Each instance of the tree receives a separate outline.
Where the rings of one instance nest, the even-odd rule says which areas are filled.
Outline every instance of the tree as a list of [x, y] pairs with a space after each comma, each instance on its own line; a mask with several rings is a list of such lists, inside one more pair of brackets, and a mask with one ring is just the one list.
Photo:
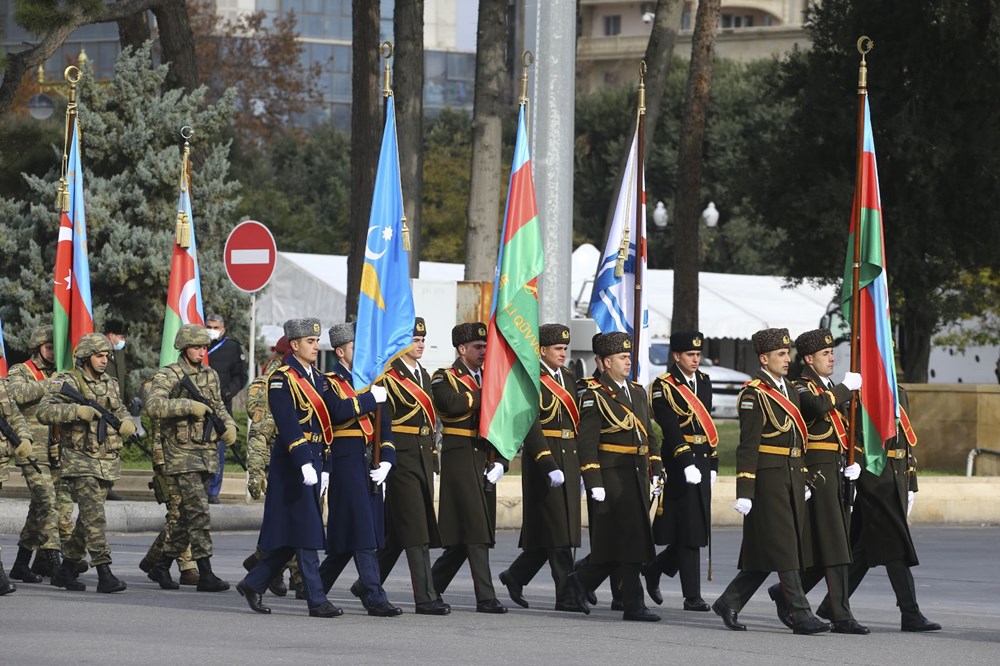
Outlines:
[[465, 235], [463, 231], [465, 224], [470, 185], [471, 143], [471, 122], [469, 116], [462, 111], [444, 110], [426, 125], [426, 157], [424, 164], [422, 203], [427, 213], [425, 227], [425, 243], [422, 253], [423, 260], [443, 262], [462, 263], [465, 255]]
[[424, 42], [423, 37], [424, 0], [412, 0], [396, 4], [394, 14], [395, 52], [393, 62], [394, 89], [397, 119], [401, 184], [411, 243], [410, 261], [411, 275], [418, 276], [422, 239], [422, 205], [424, 148], [423, 133]]

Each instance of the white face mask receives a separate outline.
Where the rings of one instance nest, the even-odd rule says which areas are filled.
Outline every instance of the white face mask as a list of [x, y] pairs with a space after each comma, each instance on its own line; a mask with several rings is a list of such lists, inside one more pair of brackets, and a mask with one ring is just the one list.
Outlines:
[[113, 349], [116, 351], [120, 351], [125, 348], [126, 342], [124, 339], [117, 342], [113, 345]]
[[219, 331], [215, 329], [207, 329], [208, 334], [211, 340], [215, 340], [219, 339], [220, 335], [220, 331]]

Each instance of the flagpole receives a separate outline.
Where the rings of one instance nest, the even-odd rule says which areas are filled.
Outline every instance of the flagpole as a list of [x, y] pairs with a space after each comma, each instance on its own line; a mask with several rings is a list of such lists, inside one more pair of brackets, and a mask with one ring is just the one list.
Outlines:
[[644, 154], [645, 88], [644, 79], [647, 69], [645, 61], [641, 61], [639, 69], [638, 107], [637, 114], [636, 207], [635, 211], [636, 249], [634, 268], [633, 314], [633, 325], [632, 380], [638, 380], [639, 366], [643, 359], [639, 358], [641, 350], [640, 340], [642, 333], [642, 286], [643, 272], [641, 262], [645, 233], [643, 221], [644, 197]]
[[[853, 214], [855, 221], [853, 244], [851, 315], [851, 372], [860, 372], [860, 264], [863, 197], [864, 137], [865, 111], [867, 95], [867, 70], [866, 55], [873, 47], [873, 42], [868, 36], [861, 36], [857, 42], [857, 49], [861, 56], [858, 78], [857, 151], [855, 197]], [[849, 411], [847, 465], [855, 464], [855, 440], [857, 429], [857, 422], [859, 391], [853, 391]], [[853, 505], [853, 481], [845, 480], [845, 505], [849, 507]]]

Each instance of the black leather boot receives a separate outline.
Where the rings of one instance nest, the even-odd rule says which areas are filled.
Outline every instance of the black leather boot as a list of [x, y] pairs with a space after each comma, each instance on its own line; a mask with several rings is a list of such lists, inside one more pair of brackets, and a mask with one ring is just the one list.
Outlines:
[[213, 573], [209, 557], [197, 559], [197, 564], [199, 572], [199, 581], [196, 588], [198, 591], [219, 592], [228, 590], [230, 587], [229, 583], [220, 579]]
[[53, 577], [58, 567], [58, 563], [55, 568], [50, 567], [50, 563], [46, 555], [46, 549], [40, 549], [36, 551], [30, 568], [32, 572], [44, 577]]
[[17, 555], [9, 574], [9, 578], [28, 583], [38, 583], [42, 582], [42, 576], [36, 574], [31, 571], [29, 565], [32, 553], [31, 549], [19, 546]]
[[59, 587], [72, 591], [85, 591], [86, 587], [83, 583], [78, 581], [76, 570], [80, 561], [67, 559], [63, 559], [55, 574], [50, 580], [50, 584]]
[[159, 584], [162, 589], [175, 590], [180, 588], [179, 583], [173, 580], [170, 573], [170, 567], [173, 562], [173, 558], [163, 555], [150, 570], [147, 575], [149, 579]]
[[97, 588], [97, 592], [104, 593], [111, 593], [124, 591], [127, 586], [125, 582], [117, 578], [112, 572], [109, 564], [100, 564], [96, 566], [99, 580]]
[[12, 593], [16, 591], [16, 587], [8, 578], [4, 570], [2, 563], [0, 561], [0, 596], [3, 596]]
[[61, 552], [57, 549], [43, 549], [36, 554], [36, 562], [41, 555], [48, 562], [47, 569], [51, 571], [50, 578], [59, 569], [61, 562]]

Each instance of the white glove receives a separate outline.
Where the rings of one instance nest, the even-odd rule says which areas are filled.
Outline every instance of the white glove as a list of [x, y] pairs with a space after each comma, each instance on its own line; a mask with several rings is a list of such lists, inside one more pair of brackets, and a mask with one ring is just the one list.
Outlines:
[[556, 469], [547, 473], [550, 480], [550, 484], [553, 488], [561, 486], [565, 481], [565, 477], [564, 473], [560, 470]]
[[914, 491], [907, 491], [907, 516], [908, 518], [913, 508], [915, 499], [915, 495]]
[[718, 474], [716, 470], [711, 470], [710, 473], [710, 487], [714, 487], [715, 483], [716, 483]]
[[732, 508], [744, 516], [749, 514], [752, 508], [752, 500], [747, 498], [738, 498]]
[[805, 501], [809, 501], [810, 500], [812, 496], [812, 492], [810, 488], [806, 486], [805, 491], [805, 496], [804, 494]]
[[653, 479], [652, 484], [652, 496], [654, 500], [659, 498], [662, 493], [664, 485], [662, 477], [658, 476]]
[[854, 463], [844, 468], [843, 474], [848, 480], [853, 481], [857, 480], [859, 478], [861, 471], [860, 465], [858, 463]]
[[392, 466], [391, 463], [383, 461], [379, 463], [379, 467], [376, 469], [370, 470], [370, 478], [376, 485], [380, 485], [384, 483]]
[[580, 491], [581, 499], [587, 498], [586, 497], [586, 489], [584, 481], [582, 477], [580, 479]]
[[500, 463], [494, 463], [492, 469], [484, 473], [487, 479], [490, 483], [495, 485], [504, 475], [503, 465]]
[[599, 502], [604, 502], [606, 498], [605, 488], [601, 487], [596, 487], [591, 489], [591, 496], [594, 501]]
[[321, 487], [320, 492], [321, 495], [326, 493], [328, 489], [329, 485], [330, 476], [329, 472], [323, 471], [320, 476], [320, 483]]
[[370, 391], [371, 395], [375, 398], [377, 405], [385, 402], [387, 398], [387, 391], [383, 387], [376, 385], [372, 385]]
[[684, 468], [683, 472], [684, 472], [686, 483], [695, 485], [698, 484], [702, 481], [702, 475], [695, 465], [691, 464]]
[[842, 383], [851, 391], [859, 390], [862, 386], [862, 375], [859, 373], [847, 372]]
[[315, 486], [318, 482], [318, 477], [314, 467], [313, 467], [312, 463], [304, 463], [301, 468], [303, 477], [303, 484], [307, 486]]
[[433, 473], [433, 482], [435, 486], [438, 484], [438, 476], [440, 476], [436, 473]]

